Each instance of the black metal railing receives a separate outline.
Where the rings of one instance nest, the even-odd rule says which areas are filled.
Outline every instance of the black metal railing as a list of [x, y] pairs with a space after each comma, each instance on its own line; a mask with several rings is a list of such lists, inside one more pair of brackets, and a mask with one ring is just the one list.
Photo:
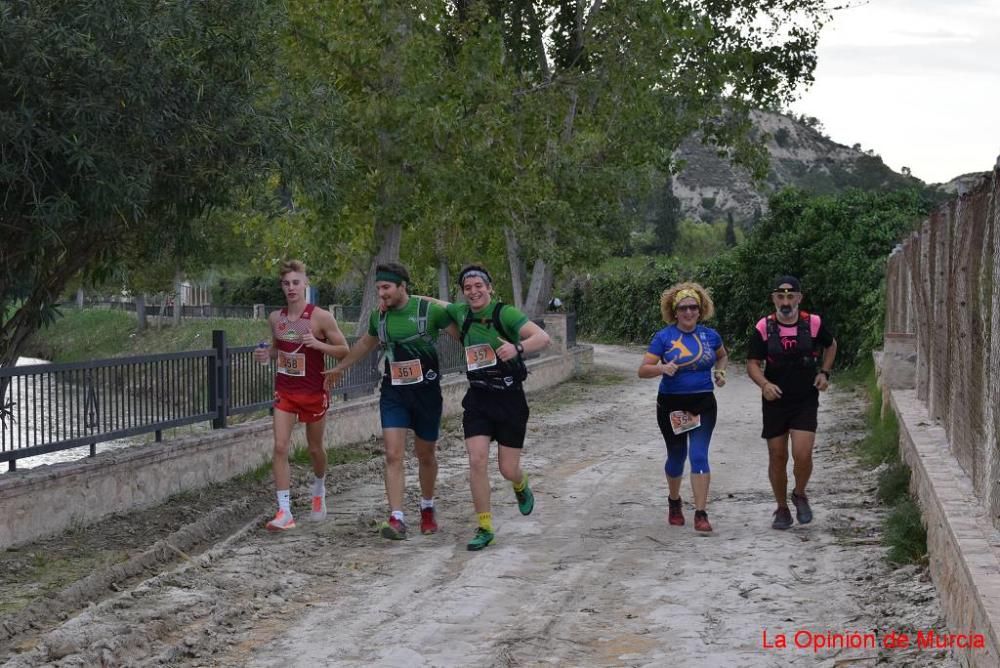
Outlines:
[[[46, 364], [0, 368], [0, 462], [7, 461], [9, 470], [14, 470], [18, 459], [85, 446], [95, 455], [97, 444], [152, 433], [161, 441], [163, 430], [186, 425], [210, 422], [213, 428], [226, 428], [229, 416], [267, 410], [273, 402], [274, 366], [253, 360], [254, 346], [227, 347], [224, 331], [215, 330], [211, 349], [60, 364]], [[382, 379], [377, 350], [348, 369], [331, 392], [333, 398], [345, 400], [372, 392]], [[442, 374], [465, 371], [465, 361], [461, 345], [444, 335], [437, 342]]]
[[162, 430], [212, 419], [216, 414], [216, 399], [209, 391], [216, 364], [216, 350], [201, 350], [187, 352], [62, 364], [44, 364], [0, 369], [0, 402], [4, 407], [0, 422], [0, 462], [7, 461], [12, 470], [16, 459], [88, 445], [93, 453], [97, 443], [153, 432], [159, 441]]

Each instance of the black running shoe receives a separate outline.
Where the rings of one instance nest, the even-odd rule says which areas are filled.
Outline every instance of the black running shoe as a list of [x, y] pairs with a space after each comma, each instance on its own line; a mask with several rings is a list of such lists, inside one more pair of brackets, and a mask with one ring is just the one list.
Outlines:
[[789, 528], [793, 525], [793, 522], [790, 511], [787, 506], [780, 506], [773, 514], [772, 529], [785, 530]]
[[807, 524], [811, 522], [813, 518], [813, 514], [806, 496], [797, 494], [793, 491], [791, 494], [791, 499], [796, 509], [796, 519], [801, 524]]

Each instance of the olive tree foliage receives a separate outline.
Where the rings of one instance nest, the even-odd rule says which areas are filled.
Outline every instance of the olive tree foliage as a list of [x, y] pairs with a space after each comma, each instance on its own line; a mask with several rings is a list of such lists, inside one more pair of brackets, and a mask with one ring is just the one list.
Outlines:
[[[236, 194], [249, 199], [252, 187], [278, 174], [289, 175], [306, 157], [293, 154], [309, 133], [292, 123], [295, 96], [278, 91], [280, 50], [276, 37], [285, 31], [280, 6], [265, 0], [216, 0], [196, 3], [168, 0], [10, 0], [0, 4], [0, 316], [0, 365], [12, 364], [26, 337], [44, 323], [68, 280], [83, 272], [123, 266], [122, 258], [157, 252], [183, 258], [194, 250], [210, 222], [203, 213], [230, 203]], [[313, 155], [308, 163], [315, 176], [323, 171], [325, 162]]]

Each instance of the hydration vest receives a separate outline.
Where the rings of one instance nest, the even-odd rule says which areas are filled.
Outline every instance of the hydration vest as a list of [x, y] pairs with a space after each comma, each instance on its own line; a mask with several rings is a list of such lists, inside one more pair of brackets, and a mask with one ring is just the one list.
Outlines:
[[766, 321], [768, 364], [778, 367], [799, 366], [806, 368], [815, 367], [817, 362], [813, 349], [813, 339], [811, 333], [810, 313], [800, 310], [798, 321], [796, 325], [796, 347], [786, 350], [783, 345], [780, 330], [780, 324], [775, 314], [768, 315]]
[[[384, 366], [384, 374], [388, 377], [390, 372], [389, 367], [390, 362], [395, 362], [396, 346], [418, 340], [423, 340], [431, 345], [435, 344], [433, 338], [427, 333], [428, 315], [430, 303], [423, 299], [418, 299], [417, 315], [416, 324], [418, 333], [397, 341], [388, 341], [387, 322], [388, 311], [380, 311], [377, 333], [385, 361]], [[421, 360], [427, 367], [425, 371], [425, 381], [434, 381], [438, 376], [439, 370], [433, 367], [432, 360], [425, 360]]]
[[[520, 355], [510, 361], [503, 361], [498, 358], [496, 366], [467, 372], [467, 377], [471, 386], [502, 390], [519, 388], [528, 375], [528, 370], [522, 358]], [[475, 322], [485, 325], [490, 325], [502, 336], [509, 341], [513, 342], [514, 338], [506, 332], [500, 318], [502, 308], [507, 305], [497, 301], [489, 318], [476, 317], [470, 307], [463, 322], [460, 337], [463, 346], [467, 346], [466, 339], [471, 325]]]

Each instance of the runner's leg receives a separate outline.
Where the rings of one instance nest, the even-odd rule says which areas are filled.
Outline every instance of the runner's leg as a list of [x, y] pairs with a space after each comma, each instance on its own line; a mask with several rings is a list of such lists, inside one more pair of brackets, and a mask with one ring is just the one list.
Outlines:
[[436, 457], [436, 441], [428, 441], [415, 436], [415, 452], [418, 459], [418, 464], [419, 482], [423, 499], [433, 499], [437, 474], [438, 474], [438, 465]]
[[385, 488], [390, 511], [402, 511], [405, 484], [404, 461], [407, 429], [399, 428], [385, 428], [383, 432], [385, 467]]
[[466, 439], [466, 444], [469, 460], [469, 471], [470, 485], [475, 510], [477, 514], [490, 513], [490, 496], [491, 492], [488, 472], [489, 448], [491, 440], [489, 436], [472, 436]]
[[289, 454], [292, 429], [297, 420], [297, 414], [274, 409], [273, 424], [274, 442], [272, 466], [276, 489], [280, 491], [290, 489], [290, 475]]
[[323, 443], [326, 417], [320, 420], [306, 424], [306, 432], [308, 451], [314, 474], [316, 478], [322, 478], [325, 476], [327, 464], [327, 457]]
[[815, 432], [796, 430], [790, 430], [794, 478], [795, 482], [794, 492], [801, 496], [805, 496], [805, 491], [813, 469], [813, 452], [815, 440]]
[[778, 506], [787, 507], [787, 474], [788, 450], [788, 433], [779, 436], [767, 439], [769, 458], [769, 478], [773, 493]]

